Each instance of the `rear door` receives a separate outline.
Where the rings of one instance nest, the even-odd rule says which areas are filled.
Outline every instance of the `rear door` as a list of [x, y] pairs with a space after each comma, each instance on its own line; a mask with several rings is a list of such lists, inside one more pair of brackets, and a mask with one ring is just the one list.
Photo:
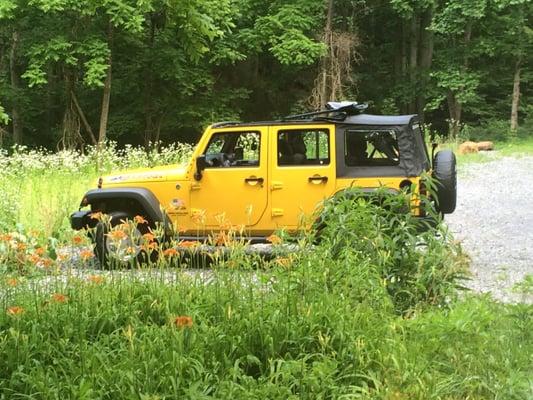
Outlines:
[[202, 178], [191, 186], [191, 222], [200, 232], [205, 229], [210, 231], [224, 229], [229, 225], [243, 225], [247, 227], [252, 227], [258, 223], [266, 209], [268, 197], [267, 175], [268, 169], [267, 147], [268, 147], [267, 129], [263, 127], [245, 128], [239, 128], [212, 131], [206, 146], [202, 151], [208, 164], [207, 168], [203, 171]]
[[271, 201], [270, 214], [272, 225], [278, 228], [285, 228], [292, 231], [312, 223], [312, 216], [318, 206], [334, 193], [336, 172], [333, 158], [335, 154], [334, 125], [321, 124], [319, 125], [295, 125], [270, 128], [270, 145], [273, 150], [270, 154], [271, 176], [270, 188], [271, 192]]

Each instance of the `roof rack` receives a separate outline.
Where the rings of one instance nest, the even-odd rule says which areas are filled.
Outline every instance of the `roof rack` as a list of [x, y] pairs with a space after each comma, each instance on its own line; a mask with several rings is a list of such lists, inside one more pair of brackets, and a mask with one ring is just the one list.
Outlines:
[[[300, 114], [290, 115], [283, 118], [282, 121], [289, 120], [323, 119], [344, 120], [348, 116], [359, 114], [368, 108], [368, 104], [364, 103], [360, 104], [356, 102], [343, 101], [341, 102], [328, 102], [326, 105], [326, 109], [317, 111]], [[323, 116], [318, 118], [313, 118], [311, 117]], [[325, 116], [329, 114], [334, 114], [331, 116]]]

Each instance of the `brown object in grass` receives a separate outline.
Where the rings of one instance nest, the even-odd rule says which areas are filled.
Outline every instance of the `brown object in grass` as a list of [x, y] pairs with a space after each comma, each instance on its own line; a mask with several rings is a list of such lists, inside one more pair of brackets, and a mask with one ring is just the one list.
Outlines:
[[493, 142], [489, 141], [484, 141], [476, 143], [478, 151], [490, 151], [494, 150], [494, 146]]
[[459, 145], [458, 150], [457, 149], [458, 154], [465, 154], [476, 153], [478, 152], [478, 148], [476, 142], [467, 141]]

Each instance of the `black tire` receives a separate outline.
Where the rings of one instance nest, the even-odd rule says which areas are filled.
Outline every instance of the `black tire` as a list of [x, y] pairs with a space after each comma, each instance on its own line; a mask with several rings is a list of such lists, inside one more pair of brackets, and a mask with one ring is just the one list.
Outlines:
[[[107, 235], [112, 228], [120, 224], [124, 221], [131, 220], [131, 216], [124, 212], [112, 212], [108, 214], [111, 218], [109, 223], [99, 222], [96, 226], [94, 233], [93, 244], [94, 242], [94, 252], [101, 268], [106, 269], [114, 267], [130, 267], [135, 264], [142, 264], [151, 261], [153, 262], [157, 260], [158, 254], [154, 249], [149, 255], [141, 249], [133, 259], [128, 261], [122, 260], [112, 259], [109, 254], [108, 244], [107, 242], [109, 239]], [[142, 235], [149, 232], [149, 226], [146, 224], [138, 224], [137, 227], [140, 235]]]
[[457, 185], [456, 158], [454, 153], [450, 150], [443, 150], [438, 152], [435, 156], [433, 168], [433, 177], [436, 182], [436, 207], [437, 211], [443, 214], [453, 213], [456, 207], [457, 193]]

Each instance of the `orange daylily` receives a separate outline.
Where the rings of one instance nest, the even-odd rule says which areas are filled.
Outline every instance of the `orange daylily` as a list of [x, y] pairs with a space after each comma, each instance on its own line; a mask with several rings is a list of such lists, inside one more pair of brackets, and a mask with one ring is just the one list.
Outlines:
[[277, 235], [276, 234], [272, 234], [266, 238], [267, 241], [275, 245], [277, 244], [281, 244], [282, 243], [282, 239]]
[[41, 256], [45, 254], [45, 249], [43, 247], [39, 247], [34, 250], [34, 252], [35, 254]]
[[53, 264], [53, 260], [48, 258], [44, 259], [42, 259], [41, 262], [43, 266], [43, 267], [47, 268], [51, 266]]
[[134, 222], [137, 224], [146, 224], [148, 223], [146, 219], [139, 215], [136, 215], [134, 218]]
[[104, 215], [102, 212], [98, 211], [99, 212], [92, 213], [90, 214], [90, 218], [93, 219], [100, 221], [101, 221]]
[[150, 233], [144, 233], [142, 237], [146, 240], [150, 242], [152, 242], [156, 239], [155, 238], [154, 234]]
[[95, 284], [100, 284], [104, 282], [104, 277], [100, 275], [92, 275], [88, 276], [88, 281]]
[[182, 328], [189, 328], [193, 326], [193, 321], [192, 317], [188, 316], [179, 316], [174, 319], [174, 323], [177, 327]]
[[85, 261], [93, 257], [94, 255], [93, 251], [86, 249], [85, 249], [80, 252], [80, 257]]
[[3, 234], [1, 235], [0, 236], [0, 241], [11, 241], [13, 238], [13, 236], [9, 234]]
[[182, 241], [178, 243], [179, 248], [180, 247], [189, 248], [196, 247], [198, 244], [198, 242], [192, 241]]
[[17, 306], [12, 306], [7, 309], [7, 313], [10, 315], [19, 315], [25, 312], [24, 308]]
[[16, 249], [21, 252], [26, 250], [27, 249], [27, 245], [24, 243], [18, 242], [20, 243], [17, 243]]
[[18, 285], [19, 281], [15, 278], [10, 278], [6, 280], [7, 285], [12, 287], [16, 287]]
[[30, 263], [36, 265], [40, 263], [41, 262], [41, 258], [37, 255], [35, 254], [31, 254], [33, 255], [28, 256], [28, 261], [29, 259]]
[[72, 242], [76, 245], [78, 245], [82, 243], [83, 242], [83, 238], [80, 236], [77, 235], [72, 238]]
[[68, 301], [68, 297], [66, 295], [59, 293], [53, 293], [51, 297], [53, 301], [57, 302], [58, 303], [64, 303]]
[[164, 249], [163, 255], [167, 257], [171, 257], [179, 255], [179, 252], [174, 248], [169, 248], [165, 250]]
[[127, 237], [127, 234], [123, 231], [118, 229], [114, 229], [116, 230], [113, 230], [109, 233], [106, 235], [109, 237], [113, 240], [117, 241], [118, 240], [122, 240]]

